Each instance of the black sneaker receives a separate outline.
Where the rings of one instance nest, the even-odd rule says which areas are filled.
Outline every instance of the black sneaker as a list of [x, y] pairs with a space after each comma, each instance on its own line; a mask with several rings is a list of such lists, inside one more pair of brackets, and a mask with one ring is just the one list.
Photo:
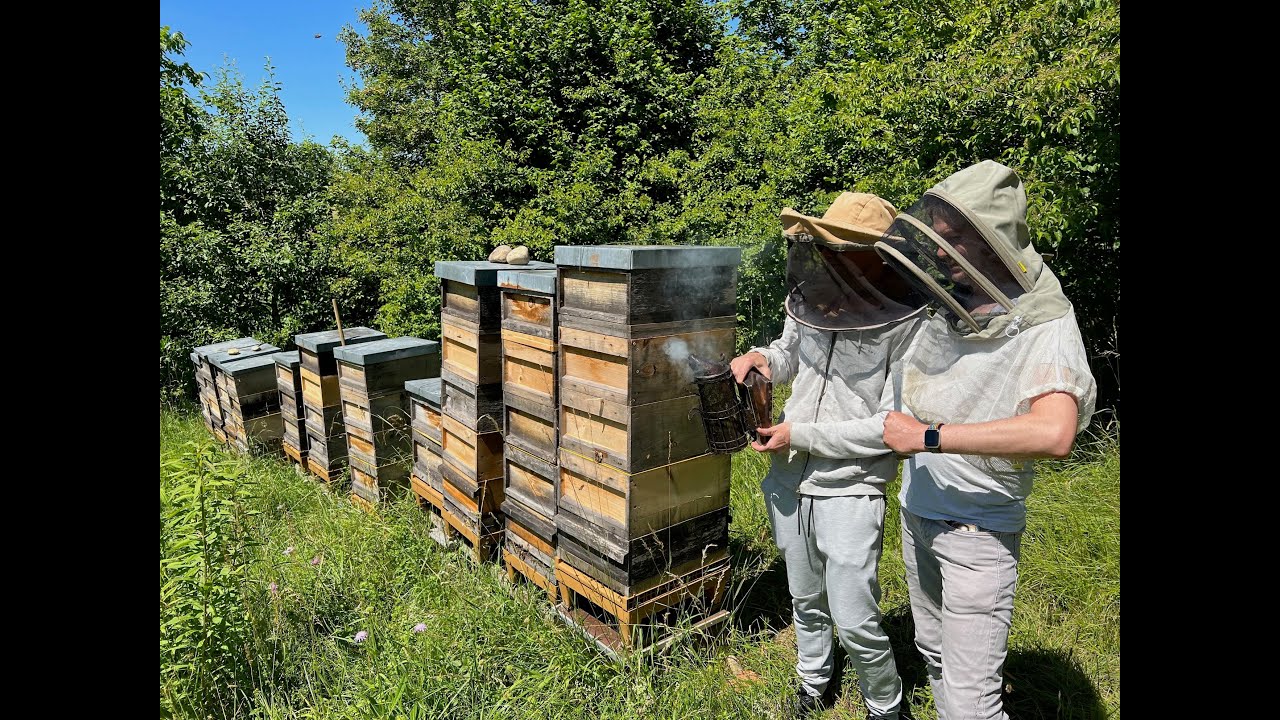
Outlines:
[[834, 704], [829, 701], [827, 692], [820, 695], [811, 695], [802, 687], [797, 687], [791, 705], [791, 716], [797, 720], [802, 720], [831, 707]]

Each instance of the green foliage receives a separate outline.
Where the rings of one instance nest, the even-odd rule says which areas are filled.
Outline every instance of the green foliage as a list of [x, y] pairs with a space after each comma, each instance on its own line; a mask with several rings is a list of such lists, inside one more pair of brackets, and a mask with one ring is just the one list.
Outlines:
[[[331, 216], [330, 186], [334, 161], [326, 148], [311, 142], [292, 143], [278, 85], [270, 75], [256, 91], [249, 91], [232, 68], [222, 68], [213, 87], [201, 89], [201, 105], [196, 105], [181, 84], [198, 79], [170, 56], [185, 45], [180, 36], [161, 30], [161, 87], [162, 111], [160, 255], [161, 390], [166, 397], [194, 393], [189, 353], [194, 346], [246, 335], [284, 347], [294, 334], [331, 323], [330, 284], [337, 264], [316, 231]], [[186, 124], [166, 121], [166, 103], [182, 109]]]
[[208, 441], [191, 441], [162, 453], [160, 491], [160, 686], [162, 716], [214, 714], [225, 717], [236, 715], [244, 709], [255, 677], [257, 650], [254, 630], [256, 606], [248, 569], [254, 542], [247, 528], [255, 513], [243, 507], [244, 483], [234, 463], [218, 458]]

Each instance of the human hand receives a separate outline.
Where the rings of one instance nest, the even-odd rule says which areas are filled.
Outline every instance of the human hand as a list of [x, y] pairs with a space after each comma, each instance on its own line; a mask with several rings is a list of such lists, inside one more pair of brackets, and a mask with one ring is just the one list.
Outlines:
[[759, 352], [752, 351], [733, 359], [730, 363], [730, 367], [736, 382], [742, 384], [749, 370], [754, 367], [762, 373], [766, 379], [772, 379], [767, 359]]
[[902, 457], [924, 451], [924, 432], [928, 425], [922, 423], [911, 416], [897, 411], [891, 411], [887, 416], [884, 423], [883, 437], [885, 445]]
[[786, 449], [790, 446], [791, 422], [783, 422], [770, 428], [756, 428], [758, 435], [768, 439], [763, 445], [759, 439], [752, 441], [751, 447], [758, 452], [776, 453]]

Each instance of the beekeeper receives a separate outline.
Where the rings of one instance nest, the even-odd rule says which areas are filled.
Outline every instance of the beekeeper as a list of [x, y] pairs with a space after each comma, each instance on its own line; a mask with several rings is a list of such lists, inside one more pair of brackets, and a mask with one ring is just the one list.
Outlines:
[[839, 690], [841, 668], [836, 666], [833, 632], [847, 652], [858, 675], [859, 687], [873, 718], [897, 718], [904, 693], [888, 637], [880, 625], [878, 570], [886, 509], [885, 486], [895, 475], [898, 459], [883, 443], [883, 421], [893, 406], [893, 367], [922, 322], [925, 298], [883, 264], [872, 246], [895, 219], [895, 207], [873, 194], [843, 192], [819, 219], [785, 208], [780, 215], [788, 244], [784, 332], [780, 338], [734, 359], [730, 365], [739, 383], [753, 366], [777, 383], [792, 381], [792, 391], [778, 426], [758, 429], [761, 437], [752, 447], [772, 454], [770, 468], [762, 485], [775, 541], [785, 561], [796, 631], [798, 684], [793, 710], [800, 717], [832, 705]]
[[1030, 242], [1026, 219], [1027, 197], [1016, 172], [991, 160], [955, 173], [929, 191], [905, 213], [900, 213], [876, 248], [889, 264], [939, 308], [918, 334], [902, 370], [902, 412], [890, 412], [884, 424], [884, 444], [906, 457], [901, 493], [902, 543], [918, 648], [925, 658], [939, 719], [1006, 718], [1001, 701], [1002, 675], [1011, 623], [1020, 545], [1034, 470], [1032, 458], [1065, 457], [1093, 413], [1096, 391], [1075, 315], [1057, 280]]

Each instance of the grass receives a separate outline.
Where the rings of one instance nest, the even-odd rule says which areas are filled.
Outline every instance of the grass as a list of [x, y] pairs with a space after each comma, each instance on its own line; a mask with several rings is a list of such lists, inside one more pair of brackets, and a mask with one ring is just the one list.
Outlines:
[[[734, 455], [731, 538], [734, 574], [726, 603], [735, 612], [722, 642], [710, 648], [681, 645], [665, 656], [614, 662], [553, 618], [544, 592], [530, 584], [510, 585], [498, 564], [475, 565], [461, 550], [444, 550], [428, 538], [429, 523], [411, 499], [403, 498], [371, 516], [279, 458], [241, 458], [217, 449], [194, 413], [170, 409], [161, 413], [161, 488], [192, 481], [175, 467], [201, 451], [236, 482], [244, 562], [242, 572], [219, 581], [236, 584], [244, 616], [220, 621], [243, 624], [252, 639], [199, 652], [250, 655], [251, 674], [227, 687], [235, 702], [220, 701], [200, 714], [270, 718], [724, 718], [782, 717], [781, 700], [791, 693], [795, 657], [784, 569], [773, 546], [759, 486], [768, 460], [750, 451]], [[1081, 447], [1073, 459], [1044, 465], [1030, 501], [1006, 678], [1006, 707], [1014, 718], [1119, 718], [1119, 442], [1102, 439]], [[923, 665], [912, 645], [910, 612], [901, 560], [896, 498], [891, 497], [882, 565], [883, 609], [912, 708], [918, 717], [933, 717]], [[188, 717], [196, 712], [179, 700], [189, 688], [189, 675], [167, 667], [162, 644], [161, 717]], [[823, 717], [851, 719], [865, 717], [854, 679], [849, 672], [842, 702]], [[758, 683], [731, 682], [726, 655], [760, 676]], [[162, 498], [162, 566], [166, 549], [165, 521], [166, 501]], [[162, 639], [170, 608], [162, 591]], [[352, 640], [362, 630], [369, 636], [362, 644]]]

